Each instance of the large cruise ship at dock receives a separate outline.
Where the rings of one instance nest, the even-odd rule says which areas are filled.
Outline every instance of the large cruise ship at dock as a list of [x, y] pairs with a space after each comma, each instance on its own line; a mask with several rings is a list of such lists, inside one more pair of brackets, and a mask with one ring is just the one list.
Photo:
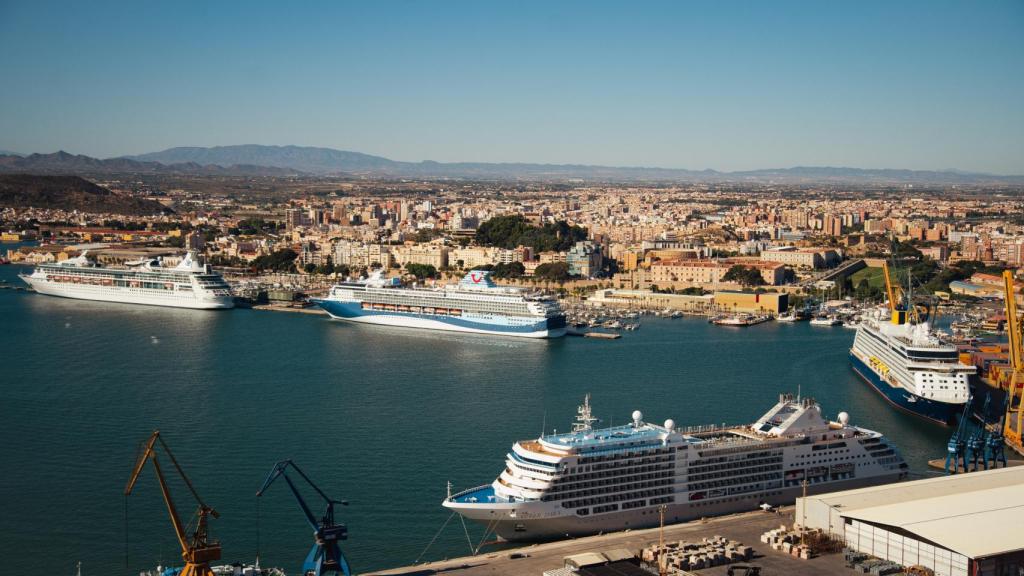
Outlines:
[[448, 496], [442, 505], [485, 526], [485, 530], [509, 541], [538, 541], [659, 525], [659, 508], [664, 506], [666, 522], [678, 522], [704, 517], [757, 509], [762, 504], [791, 504], [805, 487], [810, 494], [905, 480], [908, 467], [896, 448], [880, 433], [850, 425], [847, 413], [840, 413], [835, 421], [826, 420], [814, 399], [780, 395], [778, 403], [751, 425], [678, 428], [671, 419], [661, 425], [645, 422], [641, 413], [634, 411], [631, 424], [594, 430], [589, 400], [584, 402], [572, 431], [514, 443], [506, 458], [504, 469], [494, 482]]
[[953, 424], [970, 398], [969, 377], [976, 372], [976, 367], [960, 363], [957, 348], [942, 341], [932, 330], [928, 321], [912, 324], [906, 321], [906, 313], [898, 310], [890, 313], [888, 309], [878, 309], [866, 314], [859, 323], [850, 355], [853, 368], [869, 385], [896, 407], [921, 417], [946, 425]]
[[89, 260], [85, 254], [64, 261], [37, 265], [31, 274], [19, 276], [40, 294], [88, 300], [199, 309], [225, 309], [234, 307], [234, 300], [229, 287], [221, 276], [202, 263], [190, 252], [175, 266], [164, 266], [160, 259], [150, 259], [129, 263], [123, 269], [99, 266]]
[[536, 338], [553, 338], [563, 336], [566, 331], [566, 319], [557, 301], [552, 297], [531, 292], [520, 288], [499, 286], [494, 283], [488, 271], [471, 271], [456, 285], [433, 288], [423, 287], [403, 287], [397, 279], [385, 280], [379, 271], [366, 280], [335, 284], [327, 297], [316, 301], [332, 318], [363, 323], [485, 334], [492, 334]]

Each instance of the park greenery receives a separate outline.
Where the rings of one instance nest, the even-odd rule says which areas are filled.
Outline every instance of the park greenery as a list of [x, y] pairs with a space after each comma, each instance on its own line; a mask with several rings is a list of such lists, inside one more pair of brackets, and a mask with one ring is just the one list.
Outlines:
[[[959, 261], [943, 266], [928, 257], [917, 260], [905, 260], [890, 267], [892, 282], [899, 286], [906, 286], [908, 272], [912, 280], [915, 292], [923, 294], [948, 291], [950, 282], [968, 279], [976, 273], [997, 275], [1002, 273], [1003, 268], [999, 266], [991, 266], [979, 261]], [[846, 290], [852, 290], [855, 297], [862, 300], [881, 300], [884, 296], [884, 280], [881, 268], [867, 268], [856, 273], [847, 280]], [[908, 254], [910, 250], [903, 250], [902, 254]]]
[[272, 221], [268, 221], [258, 218], [250, 218], [239, 221], [235, 227], [229, 228], [228, 233], [234, 235], [255, 235], [274, 234], [284, 228], [284, 224]]
[[427, 264], [410, 263], [405, 265], [406, 273], [416, 277], [419, 280], [438, 278], [438, 271], [435, 266]]
[[513, 249], [519, 246], [528, 246], [536, 252], [565, 251], [572, 247], [576, 242], [586, 240], [587, 232], [586, 228], [568, 224], [563, 221], [536, 226], [531, 224], [526, 218], [520, 215], [494, 217], [481, 224], [476, 233], [476, 242], [480, 245]]
[[286, 248], [267, 255], [260, 256], [252, 261], [252, 267], [258, 271], [274, 271], [285, 272], [294, 271], [294, 264], [298, 254], [293, 250]]
[[491, 271], [494, 278], [522, 278], [525, 274], [525, 266], [520, 262], [489, 264], [475, 267], [474, 270], [484, 270]]
[[758, 269], [737, 264], [730, 267], [722, 277], [722, 280], [728, 282], [736, 282], [744, 286], [760, 286], [766, 284], [759, 270]]
[[534, 278], [539, 280], [560, 283], [565, 283], [573, 278], [569, 273], [568, 268], [568, 264], [563, 262], [556, 262], [554, 263], [546, 263], [538, 265], [534, 273]]

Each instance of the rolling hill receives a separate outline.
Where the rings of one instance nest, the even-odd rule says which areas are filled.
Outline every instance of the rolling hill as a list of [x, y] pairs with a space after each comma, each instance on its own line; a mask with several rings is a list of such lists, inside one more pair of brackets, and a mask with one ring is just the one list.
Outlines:
[[109, 213], [129, 215], [149, 215], [173, 213], [171, 209], [155, 201], [119, 194], [76, 176], [31, 175], [25, 174], [0, 174], [0, 206], [9, 207], [28, 207], [69, 210], [93, 213]]
[[27, 156], [9, 155], [0, 155], [0, 173], [65, 174], [172, 174], [239, 176], [285, 176], [299, 174], [298, 170], [258, 165], [228, 165], [188, 163], [167, 163], [135, 160], [128, 158], [101, 159], [59, 151], [51, 154], [32, 154]]

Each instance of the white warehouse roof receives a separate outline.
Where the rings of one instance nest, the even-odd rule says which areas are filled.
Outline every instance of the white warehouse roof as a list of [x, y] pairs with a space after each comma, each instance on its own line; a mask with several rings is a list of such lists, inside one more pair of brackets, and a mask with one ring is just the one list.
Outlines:
[[965, 492], [960, 494], [915, 500], [845, 512], [841, 512], [842, 516], [872, 523], [896, 527], [971, 558], [980, 558], [1024, 549], [1024, 487], [1019, 485]]
[[891, 484], [809, 497], [836, 509], [842, 517], [899, 528], [945, 548], [972, 558], [980, 558], [1024, 549], [1024, 466]]

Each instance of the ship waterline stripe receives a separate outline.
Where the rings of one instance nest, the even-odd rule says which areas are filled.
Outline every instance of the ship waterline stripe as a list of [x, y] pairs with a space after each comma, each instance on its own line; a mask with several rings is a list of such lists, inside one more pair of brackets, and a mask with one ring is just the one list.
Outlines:
[[388, 324], [401, 326], [406, 319], [423, 321], [439, 324], [438, 328], [442, 329], [447, 326], [463, 330], [499, 334], [522, 335], [542, 335], [559, 336], [565, 333], [565, 316], [558, 316], [551, 318], [541, 318], [536, 321], [524, 324], [503, 324], [470, 320], [460, 317], [393, 311], [372, 310], [364, 309], [356, 302], [341, 302], [329, 300], [315, 300], [317, 304], [335, 318], [357, 321], [362, 318], [376, 317], [382, 320], [395, 319]]

